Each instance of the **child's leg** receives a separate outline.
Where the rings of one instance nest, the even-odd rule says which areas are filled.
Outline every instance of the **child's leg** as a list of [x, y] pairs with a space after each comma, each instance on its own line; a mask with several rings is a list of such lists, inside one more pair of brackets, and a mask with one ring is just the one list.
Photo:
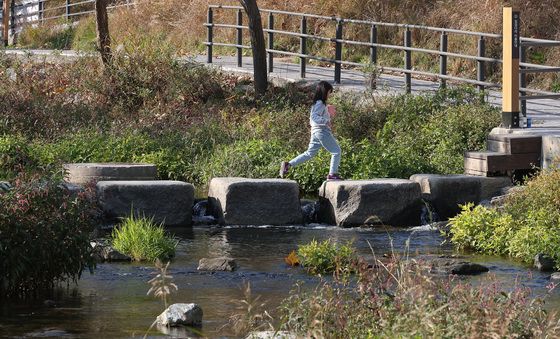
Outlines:
[[289, 161], [290, 166], [296, 166], [306, 161], [307, 161], [313, 157], [317, 154], [321, 147], [321, 143], [314, 133], [311, 135], [311, 139], [307, 150], [293, 159]]
[[330, 130], [324, 130], [320, 135], [320, 140], [322, 145], [327, 151], [331, 153], [330, 171], [329, 174], [338, 174], [338, 170], [341, 158], [341, 149], [337, 141]]

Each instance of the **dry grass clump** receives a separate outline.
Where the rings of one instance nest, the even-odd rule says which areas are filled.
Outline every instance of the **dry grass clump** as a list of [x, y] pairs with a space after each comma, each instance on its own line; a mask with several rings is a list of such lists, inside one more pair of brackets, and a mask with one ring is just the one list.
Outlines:
[[284, 302], [280, 309], [281, 319], [281, 330], [289, 331], [302, 337], [329, 338], [526, 338], [557, 337], [560, 333], [560, 323], [556, 315], [543, 310], [541, 301], [533, 298], [529, 289], [516, 284], [514, 288], [505, 290], [490, 278], [478, 286], [448, 277], [438, 277], [431, 274], [428, 263], [394, 255], [388, 259], [379, 260], [369, 263], [363, 260], [349, 271], [356, 271], [355, 277], [336, 276], [334, 281], [325, 281], [312, 291], [306, 293], [298, 286]]

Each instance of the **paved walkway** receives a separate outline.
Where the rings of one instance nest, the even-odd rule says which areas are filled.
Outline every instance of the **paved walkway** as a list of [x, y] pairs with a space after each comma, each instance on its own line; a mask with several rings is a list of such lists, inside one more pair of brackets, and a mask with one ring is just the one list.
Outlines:
[[[560, 100], [543, 99], [539, 100], [532, 100], [527, 102], [527, 116], [533, 119], [533, 127], [529, 129], [516, 129], [514, 133], [533, 134], [560, 134]], [[284, 81], [301, 81], [299, 64], [279, 61], [275, 59], [274, 66], [274, 72], [269, 74], [272, 79]], [[366, 90], [364, 73], [358, 70], [342, 70], [341, 84], [336, 86], [341, 90], [362, 92]], [[404, 77], [385, 74], [379, 76], [376, 93], [380, 95], [390, 95], [404, 92]], [[218, 56], [213, 58], [213, 64], [229, 72], [252, 74], [252, 57], [243, 57], [243, 67], [237, 67], [237, 58], [229, 56]], [[307, 65], [306, 80], [311, 81], [325, 80], [334, 81], [334, 67], [319, 67]], [[439, 86], [437, 82], [416, 79], [412, 78], [412, 93], [418, 93], [437, 90]], [[501, 108], [501, 92], [491, 90], [488, 94], [487, 101]], [[206, 55], [199, 55], [194, 60], [206, 64]]]

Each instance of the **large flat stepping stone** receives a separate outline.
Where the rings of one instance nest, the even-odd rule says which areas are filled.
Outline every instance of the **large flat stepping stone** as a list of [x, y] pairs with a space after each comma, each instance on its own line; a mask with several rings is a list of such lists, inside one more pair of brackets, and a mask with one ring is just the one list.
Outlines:
[[371, 225], [412, 226], [419, 225], [422, 205], [420, 185], [413, 181], [401, 179], [376, 179], [372, 180], [358, 180], [330, 181], [324, 182], [319, 191], [321, 221], [344, 227]]
[[192, 209], [194, 202], [194, 186], [188, 183], [177, 181], [102, 181], [97, 183], [97, 193], [100, 204], [106, 219], [113, 220], [130, 216], [132, 210], [135, 216], [153, 218], [156, 223], [163, 223], [168, 226], [187, 226], [192, 225]]
[[229, 178], [215, 178], [211, 180], [209, 188], [209, 210], [213, 216], [217, 218], [220, 224], [235, 225], [283, 225], [300, 224], [303, 220], [299, 197], [299, 187], [296, 181], [280, 179], [252, 179], [231, 177]]
[[477, 204], [485, 200], [490, 200], [492, 197], [500, 195], [503, 188], [513, 185], [509, 177], [486, 177], [466, 175], [447, 175], [425, 174], [415, 174], [409, 179], [419, 183], [421, 188], [424, 199], [432, 204], [440, 218], [448, 218], [456, 215], [461, 211], [459, 206], [471, 202]]
[[94, 181], [112, 181], [151, 180], [157, 179], [157, 169], [155, 165], [151, 164], [116, 163], [76, 163], [74, 164], [65, 164], [63, 167], [66, 173], [65, 180], [70, 183], [82, 185]]

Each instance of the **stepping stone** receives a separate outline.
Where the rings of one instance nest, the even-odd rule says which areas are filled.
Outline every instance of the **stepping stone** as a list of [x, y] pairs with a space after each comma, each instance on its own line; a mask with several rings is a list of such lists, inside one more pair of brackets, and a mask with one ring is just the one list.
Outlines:
[[301, 224], [303, 220], [299, 196], [299, 187], [296, 181], [280, 179], [253, 179], [228, 177], [230, 178], [215, 178], [211, 180], [209, 188], [209, 212], [216, 217], [220, 224], [235, 225], [282, 225]]
[[401, 179], [377, 179], [373, 180], [364, 180], [330, 181], [324, 182], [319, 191], [321, 221], [339, 226], [346, 227], [369, 225], [414, 226], [420, 224], [420, 219], [422, 203], [420, 185], [413, 181]]
[[157, 178], [157, 169], [155, 165], [149, 164], [117, 163], [76, 163], [74, 164], [65, 164], [63, 167], [66, 173], [65, 180], [70, 183], [82, 185], [86, 184], [92, 181], [111, 181], [152, 180]]
[[431, 203], [440, 217], [445, 219], [457, 215], [460, 211], [459, 205], [471, 202], [477, 204], [485, 200], [490, 200], [492, 197], [500, 195], [503, 188], [513, 185], [509, 177], [485, 177], [466, 175], [447, 175], [425, 174], [415, 174], [409, 179], [419, 183], [422, 191], [423, 199]]
[[106, 220], [115, 220], [130, 216], [132, 210], [135, 216], [153, 218], [155, 223], [163, 223], [168, 226], [188, 226], [192, 225], [192, 209], [194, 202], [194, 186], [188, 183], [177, 181], [102, 181], [97, 183], [97, 195]]

